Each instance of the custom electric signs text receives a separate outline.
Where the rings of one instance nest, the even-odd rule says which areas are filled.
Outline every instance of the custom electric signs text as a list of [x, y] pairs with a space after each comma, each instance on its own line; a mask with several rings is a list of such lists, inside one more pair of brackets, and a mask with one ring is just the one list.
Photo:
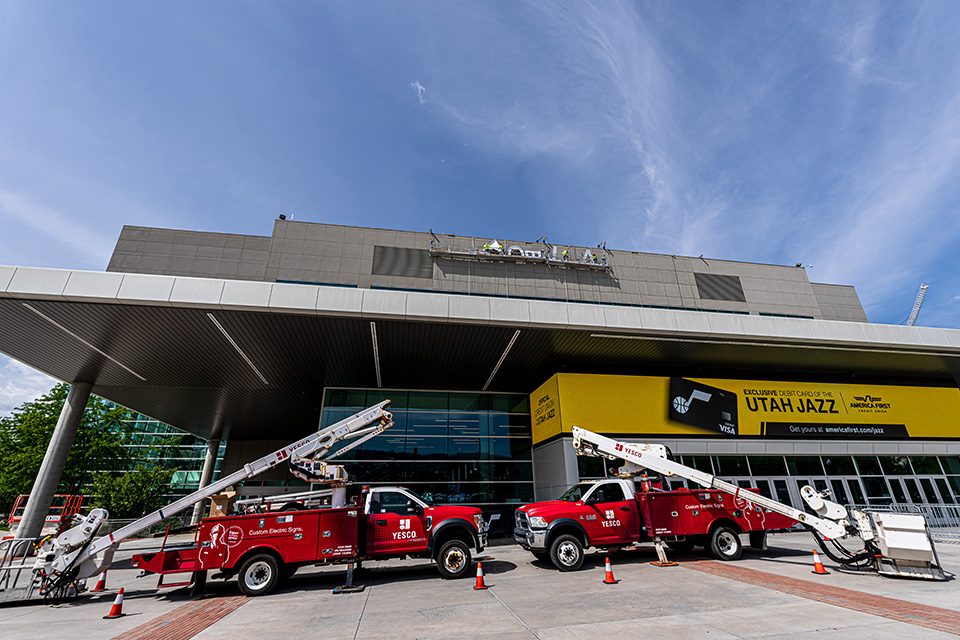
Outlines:
[[556, 374], [531, 395], [531, 405], [538, 414], [533, 425], [534, 442], [541, 442], [567, 432], [575, 425], [600, 433], [627, 435], [632, 434], [651, 434], [785, 437], [795, 439], [812, 438], [872, 439], [920, 437], [935, 438], [957, 438], [957, 433], [951, 428], [960, 412], [960, 390], [954, 388], [893, 386], [690, 378], [575, 374]]

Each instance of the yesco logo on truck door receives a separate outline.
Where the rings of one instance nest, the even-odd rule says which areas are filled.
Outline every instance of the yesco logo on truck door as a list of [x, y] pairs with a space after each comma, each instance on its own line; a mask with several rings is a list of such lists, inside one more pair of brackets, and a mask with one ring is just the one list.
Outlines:
[[400, 531], [393, 533], [393, 540], [413, 539], [417, 536], [415, 531], [410, 530], [411, 520], [408, 518], [403, 518], [399, 520], [399, 525]]
[[606, 520], [600, 522], [603, 527], [618, 527], [622, 525], [619, 520], [615, 518], [615, 514], [613, 510], [605, 510], [605, 514]]

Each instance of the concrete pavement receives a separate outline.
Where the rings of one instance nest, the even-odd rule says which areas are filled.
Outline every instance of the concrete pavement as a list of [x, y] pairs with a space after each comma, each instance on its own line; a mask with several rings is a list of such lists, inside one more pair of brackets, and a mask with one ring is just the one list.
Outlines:
[[[804, 532], [771, 536], [768, 552], [745, 549], [742, 560], [732, 563], [680, 558], [680, 567], [659, 568], [648, 563], [656, 558], [652, 547], [610, 556], [619, 585], [603, 585], [604, 554], [591, 554], [579, 572], [561, 573], [514, 545], [490, 547], [483, 562], [488, 591], [473, 591], [474, 578], [446, 582], [426, 560], [367, 562], [355, 581], [367, 586], [362, 593], [335, 596], [331, 590], [345, 581], [343, 567], [304, 569], [270, 596], [241, 599], [235, 582], [210, 581], [203, 599], [191, 600], [185, 588], [156, 591], [156, 577], [137, 578], [128, 561], [135, 549], [159, 544], [142, 540], [121, 548], [120, 561], [108, 574], [108, 593], [85, 597], [66, 605], [23, 604], [0, 607], [0, 636], [5, 640], [123, 638], [131, 640], [194, 638], [200, 640], [283, 639], [320, 636], [326, 639], [409, 638], [539, 638], [545, 640], [641, 635], [647, 638], [833, 638], [946, 638], [960, 632], [960, 592], [955, 581], [935, 583], [841, 571], [821, 554], [830, 575], [812, 575], [812, 537]], [[960, 545], [938, 545], [943, 565], [948, 571], [960, 568]], [[124, 619], [103, 620], [119, 586], [125, 586]], [[941, 631], [930, 627], [930, 617], [944, 620]]]

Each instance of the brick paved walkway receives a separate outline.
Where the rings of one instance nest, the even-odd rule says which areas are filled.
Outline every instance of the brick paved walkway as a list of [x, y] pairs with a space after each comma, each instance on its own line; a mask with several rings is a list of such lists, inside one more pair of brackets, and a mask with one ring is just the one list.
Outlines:
[[186, 604], [153, 620], [112, 638], [111, 640], [188, 640], [243, 605], [250, 599], [246, 596], [220, 596], [200, 599]]
[[737, 566], [733, 563], [685, 557], [680, 565], [685, 568], [720, 577], [726, 578], [857, 611], [960, 636], [960, 612], [832, 586], [822, 583], [786, 577]]

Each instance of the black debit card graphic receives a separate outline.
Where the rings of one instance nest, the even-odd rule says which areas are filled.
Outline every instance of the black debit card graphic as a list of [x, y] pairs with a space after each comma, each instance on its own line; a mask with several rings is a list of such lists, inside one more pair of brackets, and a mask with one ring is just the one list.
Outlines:
[[735, 393], [685, 379], [674, 377], [670, 381], [669, 418], [674, 421], [728, 435], [738, 435], [737, 397]]

